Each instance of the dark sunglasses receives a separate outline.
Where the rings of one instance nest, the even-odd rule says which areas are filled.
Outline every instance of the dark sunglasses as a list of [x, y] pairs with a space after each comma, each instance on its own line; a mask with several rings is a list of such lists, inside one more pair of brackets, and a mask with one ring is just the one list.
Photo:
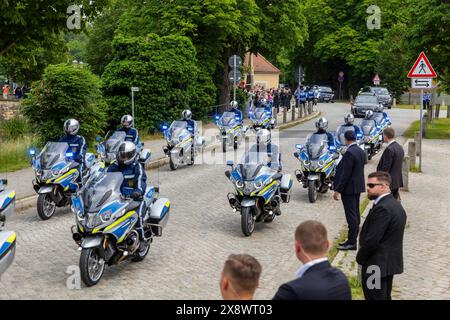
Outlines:
[[367, 186], [369, 188], [374, 188], [376, 186], [381, 185], [385, 185], [382, 183], [368, 183]]

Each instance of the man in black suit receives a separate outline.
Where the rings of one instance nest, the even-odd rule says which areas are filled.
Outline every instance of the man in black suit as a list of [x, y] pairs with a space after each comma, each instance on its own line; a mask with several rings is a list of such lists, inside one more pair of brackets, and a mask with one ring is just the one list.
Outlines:
[[403, 167], [404, 152], [403, 148], [400, 144], [395, 141], [395, 130], [391, 127], [387, 127], [383, 132], [383, 140], [388, 144], [381, 158], [377, 167], [377, 171], [381, 171], [388, 172], [391, 176], [391, 183], [390, 188], [393, 195], [396, 200], [400, 200], [399, 188], [403, 186], [402, 165]]
[[344, 135], [345, 143], [348, 147], [337, 167], [334, 182], [334, 193], [333, 198], [339, 201], [339, 195], [341, 195], [349, 230], [347, 241], [338, 245], [338, 250], [356, 250], [357, 238], [360, 222], [360, 213], [359, 209], [360, 201], [360, 194], [365, 192], [364, 166], [367, 162], [367, 158], [365, 152], [356, 144], [356, 136], [354, 131], [346, 131]]
[[351, 300], [351, 291], [349, 283], [344, 273], [338, 269], [331, 266], [327, 257], [327, 252], [329, 247], [329, 243], [325, 226], [321, 222], [311, 220], [301, 223], [297, 228], [295, 232], [295, 250], [297, 258], [304, 264], [296, 273], [296, 279], [282, 285], [279, 288], [273, 299], [276, 300]]
[[359, 239], [359, 250], [356, 257], [357, 264], [361, 265], [362, 285], [366, 300], [391, 300], [391, 295], [393, 275], [403, 273], [403, 237], [407, 216], [400, 202], [395, 200], [389, 187], [391, 181], [389, 173], [379, 171], [374, 173], [369, 174], [367, 186], [368, 198], [374, 200], [374, 205], [367, 216], [362, 228]]

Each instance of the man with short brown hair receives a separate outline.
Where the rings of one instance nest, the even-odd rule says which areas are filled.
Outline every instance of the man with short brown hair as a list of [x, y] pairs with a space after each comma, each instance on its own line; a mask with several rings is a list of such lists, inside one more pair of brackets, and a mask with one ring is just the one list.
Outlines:
[[391, 296], [393, 275], [403, 273], [403, 236], [407, 218], [405, 211], [399, 201], [396, 201], [391, 193], [390, 187], [391, 179], [389, 173], [380, 171], [369, 174], [367, 184], [367, 192], [369, 200], [374, 200], [374, 204], [372, 208], [369, 212], [364, 222], [359, 239], [359, 250], [356, 257], [357, 263], [362, 266], [362, 284], [364, 295], [366, 300], [391, 300]]
[[310, 220], [302, 223], [298, 226], [295, 232], [295, 251], [297, 258], [304, 264], [296, 273], [296, 279], [282, 285], [279, 288], [273, 299], [276, 300], [351, 300], [351, 290], [347, 279], [344, 273], [337, 269], [332, 267], [327, 258], [327, 253], [329, 246], [329, 242], [327, 238], [327, 231], [324, 225], [317, 221]]
[[260, 264], [253, 256], [245, 254], [231, 254], [226, 261], [221, 275], [220, 286], [222, 296], [224, 300], [252, 300], [255, 291], [259, 284], [259, 280], [262, 269]]

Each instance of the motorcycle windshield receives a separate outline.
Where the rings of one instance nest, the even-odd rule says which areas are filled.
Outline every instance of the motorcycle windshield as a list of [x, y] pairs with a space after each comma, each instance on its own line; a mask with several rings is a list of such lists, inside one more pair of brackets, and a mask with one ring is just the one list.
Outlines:
[[107, 201], [111, 202], [115, 200], [120, 200], [121, 190], [120, 192], [121, 185], [123, 181], [123, 174], [119, 172], [108, 172], [94, 180], [90, 181], [84, 190], [82, 196], [85, 208], [89, 212], [98, 212], [103, 206]]
[[66, 142], [48, 142], [43, 149], [40, 155], [40, 161], [42, 170], [48, 170], [52, 168], [52, 166], [61, 161], [65, 161], [65, 154], [69, 147]]
[[221, 119], [221, 123], [222, 121], [223, 126], [234, 126], [235, 122], [235, 113], [233, 112], [226, 112], [222, 115]]
[[256, 120], [260, 120], [258, 121], [264, 120], [264, 119], [266, 116], [266, 112], [265, 108], [256, 108], [254, 113]]
[[124, 141], [125, 141], [126, 133], [123, 131], [116, 131], [106, 140], [105, 147], [107, 153], [117, 153], [119, 149], [120, 144]]
[[344, 136], [345, 132], [350, 131], [355, 131], [354, 127], [352, 126], [340, 126], [337, 131], [336, 134], [336, 136], [340, 144], [344, 145], [345, 143], [345, 138]]
[[169, 130], [169, 137], [172, 141], [176, 142], [180, 142], [190, 135], [189, 131], [187, 129], [187, 122], [183, 121], [174, 121], [170, 127]]
[[324, 133], [325, 134], [310, 134], [307, 138], [306, 146], [308, 154], [311, 160], [312, 159], [317, 159], [326, 151], [327, 151], [328, 140], [328, 136]]
[[370, 135], [373, 129], [375, 124], [374, 125], [374, 120], [370, 120], [364, 119], [366, 120], [362, 120], [360, 127], [361, 127], [364, 135]]
[[266, 152], [257, 152], [247, 151], [244, 155], [239, 165], [238, 164], [238, 169], [241, 175], [244, 180], [254, 180], [261, 170], [267, 164], [269, 160]]

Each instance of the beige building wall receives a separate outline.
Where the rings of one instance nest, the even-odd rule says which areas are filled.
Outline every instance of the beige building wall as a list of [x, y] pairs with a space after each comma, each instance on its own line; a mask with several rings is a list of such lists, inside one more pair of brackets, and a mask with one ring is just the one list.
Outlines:
[[264, 87], [266, 89], [274, 88], [278, 88], [279, 82], [279, 74], [271, 73], [255, 73], [254, 77], [254, 81], [255, 85], [259, 85]]

